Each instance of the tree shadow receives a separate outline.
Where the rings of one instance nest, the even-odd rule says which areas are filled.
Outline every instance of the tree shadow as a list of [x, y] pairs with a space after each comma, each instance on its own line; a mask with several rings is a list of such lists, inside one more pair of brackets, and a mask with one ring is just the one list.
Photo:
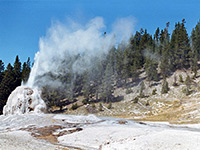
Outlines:
[[59, 110], [50, 111], [50, 113], [59, 114], [64, 112], [68, 110], [68, 108], [63, 109]]
[[113, 102], [113, 103], [122, 101], [123, 99], [124, 101], [124, 96], [116, 96], [118, 97], [113, 97], [111, 101], [109, 102]]
[[161, 84], [160, 82], [157, 82], [150, 84], [150, 87], [157, 86]]

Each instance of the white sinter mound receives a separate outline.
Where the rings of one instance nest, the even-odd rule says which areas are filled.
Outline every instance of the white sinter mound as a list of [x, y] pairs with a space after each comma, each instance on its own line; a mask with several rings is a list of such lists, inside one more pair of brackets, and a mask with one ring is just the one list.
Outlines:
[[32, 112], [40, 113], [45, 111], [46, 109], [46, 105], [45, 103], [40, 96], [41, 93], [40, 92], [37, 87], [32, 89], [28, 87], [23, 86], [19, 86], [12, 92], [8, 98], [7, 103], [4, 107], [3, 109], [3, 113], [4, 115], [15, 114], [23, 114], [27, 113]]

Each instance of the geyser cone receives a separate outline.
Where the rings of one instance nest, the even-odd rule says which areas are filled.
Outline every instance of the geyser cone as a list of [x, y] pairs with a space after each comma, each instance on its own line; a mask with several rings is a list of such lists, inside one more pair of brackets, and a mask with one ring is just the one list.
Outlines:
[[40, 113], [45, 112], [46, 108], [46, 104], [45, 103], [42, 99], [40, 95], [42, 93], [37, 89], [39, 88], [34, 88], [32, 89], [28, 87], [23, 86], [19, 86], [12, 92], [8, 98], [7, 102], [3, 109], [3, 113], [4, 115], [15, 114], [23, 114], [31, 112]]

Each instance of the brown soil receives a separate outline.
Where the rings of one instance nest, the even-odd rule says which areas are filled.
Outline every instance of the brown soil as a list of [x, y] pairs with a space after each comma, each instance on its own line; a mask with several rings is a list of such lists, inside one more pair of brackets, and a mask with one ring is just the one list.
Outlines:
[[[58, 145], [58, 140], [56, 139], [60, 136], [62, 136], [68, 134], [73, 134], [71, 133], [82, 131], [83, 129], [78, 127], [73, 129], [67, 130], [62, 130], [62, 129], [66, 128], [66, 127], [59, 125], [54, 125], [50, 126], [47, 126], [39, 128], [35, 127], [36, 126], [32, 126], [25, 128], [21, 128], [21, 130], [24, 130], [30, 132], [33, 137], [37, 137], [36, 138], [45, 140], [55, 145]], [[76, 149], [80, 149], [78, 148], [73, 147], [71, 148], [61, 148], [61, 149], [65, 150]], [[54, 134], [54, 132], [59, 131], [57, 130], [61, 130], [58, 134]]]

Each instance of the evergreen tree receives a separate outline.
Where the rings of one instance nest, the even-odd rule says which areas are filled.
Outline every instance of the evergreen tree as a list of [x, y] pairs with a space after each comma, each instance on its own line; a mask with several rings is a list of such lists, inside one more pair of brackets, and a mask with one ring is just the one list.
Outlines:
[[144, 96], [145, 85], [143, 80], [140, 84], [140, 91], [139, 95], [142, 99], [145, 95]]
[[189, 75], [188, 74], [185, 81], [185, 85], [186, 85], [188, 89], [190, 89], [191, 83], [191, 79]]
[[179, 82], [183, 83], [183, 78], [181, 74], [179, 76]]
[[166, 25], [166, 28], [163, 30], [161, 30], [160, 39], [159, 37], [160, 45], [159, 47], [161, 59], [160, 60], [160, 72], [163, 78], [165, 78], [170, 75], [170, 73], [172, 70], [172, 65], [173, 59], [172, 61], [173, 56], [173, 52], [170, 50], [169, 33], [168, 34], [169, 21]]
[[109, 62], [106, 67], [106, 69], [103, 77], [101, 89], [101, 99], [105, 102], [107, 103], [112, 101], [113, 97], [112, 92], [113, 94], [114, 86], [114, 76], [111, 64]]
[[[106, 60], [102, 60], [98, 58], [95, 58], [94, 62], [93, 67], [91, 70], [85, 71], [85, 73], [83, 75], [83, 79], [82, 83], [83, 83], [82, 87], [82, 91], [84, 96], [86, 99], [86, 101], [89, 101], [90, 99], [94, 99], [98, 100], [99, 99], [99, 95], [101, 91], [102, 80], [106, 64], [106, 62], [108, 58]], [[111, 64], [114, 63], [115, 60], [113, 60], [114, 58], [112, 54], [108, 56], [110, 60], [112, 60]], [[113, 72], [115, 64], [111, 66], [114, 66], [111, 68]]]
[[140, 33], [138, 32], [137, 31], [134, 37], [131, 37], [130, 42], [131, 43], [129, 49], [130, 53], [129, 51], [129, 67], [127, 69], [129, 73], [129, 78], [130, 76], [133, 80], [137, 80], [139, 78], [139, 74], [138, 69], [142, 68], [143, 66], [144, 58], [142, 52], [141, 54], [140, 45], [141, 37], [142, 37]]
[[[92, 81], [92, 88], [91, 92], [94, 93], [96, 101], [97, 100], [99, 99], [99, 95], [101, 91], [101, 87], [103, 80], [102, 82], [103, 78], [104, 72], [106, 68], [106, 62], [105, 60], [101, 60], [98, 58], [95, 59], [97, 60], [95, 65], [93, 66], [95, 66], [92, 70], [90, 77], [90, 81]], [[113, 71], [113, 66], [111, 65], [112, 66], [111, 71]]]
[[159, 77], [158, 75], [157, 68], [158, 64], [152, 60], [151, 59], [147, 59], [145, 65], [145, 71], [147, 76], [147, 80], [154, 81], [158, 81]]
[[112, 103], [110, 102], [108, 106], [108, 109], [112, 109]]
[[198, 55], [197, 50], [193, 49], [192, 54], [191, 62], [192, 64], [191, 63], [192, 69], [193, 73], [194, 71], [194, 76], [192, 77], [196, 78], [197, 74], [197, 71], [199, 67], [198, 66]]
[[119, 79], [124, 81], [125, 84], [127, 82], [125, 81], [129, 78], [127, 77], [130, 77], [130, 70], [128, 70], [130, 66], [129, 64], [129, 60], [131, 60], [127, 57], [129, 57], [128, 54], [129, 56], [128, 52], [129, 52], [126, 46], [122, 43], [118, 46], [118, 48], [116, 54], [116, 61], [117, 59], [116, 66], [117, 74], [119, 78]]
[[61, 112], [64, 104], [68, 104], [70, 103], [68, 99], [68, 102], [67, 99], [64, 99], [67, 97], [66, 92], [67, 94], [66, 89], [57, 87], [56, 89], [54, 86], [54, 88], [46, 86], [44, 86], [42, 90], [42, 95], [41, 95], [43, 100], [44, 100], [47, 105], [48, 109], [49, 108], [53, 106], [56, 106], [60, 108], [60, 110]]
[[197, 59], [200, 60], [200, 20], [192, 31], [191, 38], [192, 46], [192, 50], [194, 54], [195, 52], [195, 56], [197, 53]]
[[84, 77], [83, 81], [84, 79], [83, 83], [84, 81], [83, 86], [83, 94], [87, 102], [89, 102], [90, 98], [92, 98], [93, 94], [94, 94], [94, 90], [95, 86], [94, 81], [90, 80], [89, 77], [88, 73], [86, 73], [85, 72]]
[[8, 98], [8, 97], [12, 91], [16, 88], [15, 83], [14, 85], [16, 78], [15, 80], [15, 75], [14, 70], [11, 64], [9, 63], [5, 71], [5, 74], [2, 81], [0, 85], [0, 109], [1, 113], [4, 105], [5, 105]]
[[144, 68], [147, 76], [147, 80], [148, 80], [158, 81], [158, 74], [157, 70], [159, 58], [157, 58], [158, 53], [157, 55], [159, 44], [158, 46], [159, 42], [159, 28], [158, 28], [155, 34], [154, 41], [151, 35], [147, 34], [148, 40], [146, 41], [148, 41], [146, 45], [147, 45], [147, 46], [145, 50], [144, 57], [145, 55], [145, 63]]
[[161, 91], [162, 94], [168, 93], [169, 89], [170, 90], [168, 85], [168, 81], [167, 83], [166, 78], [164, 78]]
[[192, 71], [194, 72], [194, 77], [196, 77], [197, 73], [198, 68], [199, 70], [198, 64], [198, 60], [200, 60], [200, 22], [198, 22], [198, 23], [195, 28], [195, 29], [192, 30], [191, 37], [191, 48], [192, 52], [190, 53], [192, 53], [191, 58]]
[[141, 46], [141, 50], [144, 51], [147, 47], [148, 49], [149, 44], [148, 46], [149, 40], [149, 36], [151, 36], [147, 33], [147, 29], [145, 29], [143, 36], [142, 34], [141, 44], [140, 42]]
[[189, 75], [187, 75], [185, 82], [186, 87], [185, 91], [184, 91], [186, 95], [190, 95], [191, 93], [190, 89], [191, 87], [191, 80]]
[[16, 87], [21, 85], [21, 80], [22, 82], [21, 77], [21, 63], [18, 56], [17, 54], [14, 64], [14, 71], [13, 69], [15, 77], [14, 86]]
[[[169, 76], [171, 71], [171, 68], [169, 54], [167, 52], [167, 51], [168, 50], [164, 51], [161, 59], [160, 66], [160, 71], [163, 78], [165, 78]], [[167, 49], [167, 47], [165, 48]]]
[[156, 30], [155, 34], [154, 35], [154, 40], [158, 42], [159, 42], [160, 36], [160, 31], [159, 26]]
[[0, 85], [3, 78], [4, 74], [4, 64], [2, 60], [0, 60]]
[[190, 63], [191, 51], [190, 47], [188, 34], [186, 29], [185, 26], [185, 19], [183, 19], [181, 25], [180, 33], [181, 35], [180, 49], [183, 51], [183, 56], [184, 54], [183, 58], [182, 65], [185, 69], [186, 68], [190, 67]]
[[161, 59], [160, 64], [160, 72], [163, 78], [165, 78], [169, 76], [172, 70], [172, 66], [171, 63], [172, 65], [172, 60], [170, 56], [171, 52], [170, 54], [169, 46], [169, 42], [168, 41], [164, 44], [166, 45], [163, 47]]
[[142, 38], [142, 33], [140, 32], [136, 32], [135, 36], [133, 36], [135, 37], [131, 39], [131, 48], [133, 52], [132, 53], [134, 57], [133, 61], [135, 62], [133, 63], [137, 68], [138, 69], [142, 68], [144, 64], [144, 60], [143, 51], [141, 49], [141, 44], [142, 46], [141, 42]]
[[174, 67], [173, 65], [173, 69], [177, 69], [188, 68], [190, 65], [190, 58], [191, 52], [190, 48], [188, 35], [185, 26], [185, 20], [183, 19], [182, 23], [179, 23], [179, 22], [175, 25], [175, 29], [172, 34], [171, 40], [171, 44], [170, 47], [172, 51], [173, 49], [173, 56], [172, 54], [173, 60], [172, 60]]
[[160, 38], [160, 34], [161, 36], [160, 31], [159, 27], [158, 27], [154, 35], [154, 47], [155, 51], [153, 51], [157, 54], [159, 55], [157, 56], [161, 56], [162, 55], [160, 47], [161, 47]]
[[99, 105], [99, 111], [103, 111], [103, 106], [101, 102]]
[[25, 62], [23, 63], [22, 72], [22, 80], [25, 84], [28, 80], [31, 69], [30, 63], [30, 59], [29, 56], [27, 62]]
[[138, 80], [139, 76], [139, 74], [136, 63], [135, 61], [131, 67], [130, 66], [131, 78], [134, 80]]

